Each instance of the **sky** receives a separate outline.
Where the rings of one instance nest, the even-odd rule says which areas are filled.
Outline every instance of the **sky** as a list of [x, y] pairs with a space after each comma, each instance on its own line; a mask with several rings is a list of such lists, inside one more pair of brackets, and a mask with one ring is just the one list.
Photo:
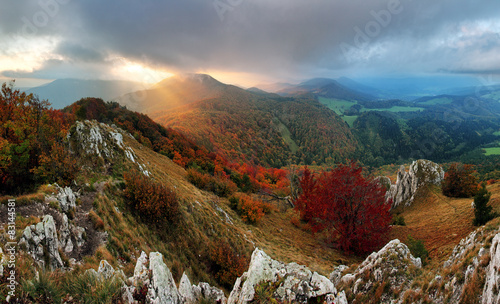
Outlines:
[[61, 78], [102, 79], [117, 79], [153, 83], [174, 74], [188, 72], [207, 73], [224, 82], [248, 86], [268, 82], [294, 82], [314, 77], [370, 77], [402, 75], [466, 75], [488, 80], [500, 77], [500, 1], [494, 0], [190, 0], [47, 0], [31, 1], [0, 0], [0, 81], [15, 78], [18, 86], [30, 86]]

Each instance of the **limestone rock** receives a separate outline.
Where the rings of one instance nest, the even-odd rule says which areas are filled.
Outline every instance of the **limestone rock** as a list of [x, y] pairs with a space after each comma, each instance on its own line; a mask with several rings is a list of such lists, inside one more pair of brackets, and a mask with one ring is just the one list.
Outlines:
[[136, 263], [133, 277], [129, 278], [126, 283], [122, 288], [122, 300], [126, 303], [136, 303], [133, 297], [134, 292], [139, 288], [146, 287], [147, 291], [146, 303], [150, 303], [161, 304], [165, 303], [178, 304], [185, 304], [198, 303], [203, 300], [213, 303], [225, 304], [227, 300], [222, 290], [211, 286], [207, 283], [201, 282], [196, 286], [191, 284], [189, 279], [184, 272], [180, 282], [178, 291], [173, 278], [171, 272], [163, 261], [162, 254], [155, 252], [151, 252], [148, 259], [146, 252], [142, 252]]
[[180, 296], [179, 296], [176, 285], [173, 279], [173, 277], [169, 269], [163, 261], [163, 257], [161, 253], [155, 252], [151, 252], [149, 256], [149, 268], [151, 272], [151, 287], [148, 292], [148, 296], [152, 303], [176, 304], [179, 303]]
[[43, 219], [40, 223], [26, 227], [19, 242], [19, 246], [25, 246], [27, 251], [33, 258], [36, 261], [43, 267], [45, 267], [45, 261], [44, 254], [46, 250], [47, 252], [49, 267], [53, 270], [64, 266], [58, 250], [59, 246], [56, 227], [52, 215], [45, 215]]
[[97, 273], [103, 277], [104, 279], [108, 279], [112, 278], [115, 274], [115, 271], [113, 267], [105, 260], [101, 260]]
[[62, 212], [68, 212], [75, 209], [76, 207], [76, 196], [75, 194], [70, 187], [65, 187], [63, 188], [59, 187], [56, 183], [56, 186], [58, 190], [57, 199]]
[[69, 228], [68, 218], [67, 218], [66, 214], [63, 214], [63, 221], [60, 229], [59, 230], [60, 239], [59, 242], [59, 246], [64, 252], [68, 253], [73, 251], [73, 243], [71, 239], [71, 232]]
[[260, 284], [275, 283], [279, 284], [273, 295], [279, 302], [293, 302], [306, 303], [311, 299], [324, 295], [334, 299], [336, 304], [342, 297], [346, 298], [344, 294], [338, 294], [332, 282], [325, 277], [316, 273], [312, 273], [307, 267], [299, 265], [295, 263], [286, 264], [272, 259], [261, 250], [257, 248], [253, 252], [248, 271], [238, 278], [230, 295], [228, 301], [229, 304], [239, 304], [251, 302], [254, 298], [255, 294], [255, 288]]
[[386, 194], [386, 200], [393, 199], [392, 208], [400, 206], [409, 206], [414, 200], [417, 193], [421, 187], [430, 184], [439, 185], [444, 178], [444, 171], [440, 165], [430, 161], [422, 159], [415, 161], [411, 164], [408, 172], [405, 171], [405, 167], [401, 166], [397, 175], [397, 180], [395, 184], [391, 185]]
[[394, 291], [398, 290], [403, 291], [409, 289], [411, 285], [411, 277], [414, 276], [418, 269], [422, 267], [420, 258], [414, 258], [406, 245], [396, 239], [391, 241], [379, 251], [371, 254], [351, 273], [344, 275], [340, 280], [340, 286], [344, 289], [348, 287], [355, 294], [367, 294], [381, 282], [388, 284], [389, 288], [381, 296], [381, 303], [389, 303], [393, 298]]
[[145, 164], [141, 164], [133, 149], [127, 146], [123, 140], [124, 136], [128, 136], [134, 140], [132, 136], [128, 133], [115, 126], [111, 126], [95, 121], [77, 121], [67, 134], [70, 144], [71, 150], [85, 156], [93, 156], [99, 158], [105, 163], [112, 163], [118, 158], [127, 159], [136, 164], [141, 172], [149, 177], [150, 173], [146, 168]]
[[499, 292], [500, 286], [500, 234], [496, 234], [492, 241], [490, 249], [490, 257], [491, 259], [489, 265], [486, 270], [486, 280], [483, 291], [482, 300], [482, 304], [499, 303], [500, 301], [500, 296]]
[[[181, 280], [179, 284], [179, 293], [182, 299], [182, 303], [191, 304], [192, 304], [196, 303], [196, 299], [195, 294], [193, 291], [193, 286], [192, 286], [190, 281], [186, 274], [187, 273], [183, 273]], [[201, 295], [201, 290], [200, 293]]]

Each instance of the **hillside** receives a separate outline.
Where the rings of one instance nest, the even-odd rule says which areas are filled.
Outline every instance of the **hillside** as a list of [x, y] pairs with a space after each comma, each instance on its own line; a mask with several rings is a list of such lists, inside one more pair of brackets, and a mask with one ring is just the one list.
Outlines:
[[299, 84], [282, 89], [275, 93], [285, 96], [298, 96], [309, 93], [313, 94], [320, 97], [340, 99], [345, 100], [355, 100], [362, 101], [376, 99], [367, 93], [357, 91], [341, 84], [337, 81], [333, 79], [323, 78], [315, 78], [303, 82]]
[[165, 113], [152, 113], [153, 119], [163, 125], [181, 131], [199, 144], [204, 146], [233, 160], [246, 160], [252, 163], [279, 167], [286, 166], [289, 162], [309, 164], [316, 163], [330, 163], [343, 160], [350, 157], [354, 151], [357, 144], [348, 127], [336, 114], [330, 111], [313, 99], [303, 98], [286, 98], [252, 93], [232, 86], [227, 86], [219, 97], [210, 99], [201, 100], [185, 106], [177, 108]]

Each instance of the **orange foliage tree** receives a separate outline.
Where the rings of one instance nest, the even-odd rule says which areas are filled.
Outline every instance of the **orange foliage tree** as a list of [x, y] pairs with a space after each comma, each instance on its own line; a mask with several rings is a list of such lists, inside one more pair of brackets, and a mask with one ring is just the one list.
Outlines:
[[390, 208], [391, 204], [385, 201], [385, 188], [376, 181], [367, 179], [363, 176], [361, 167], [353, 163], [349, 165], [340, 165], [329, 172], [323, 172], [318, 176], [314, 176], [307, 167], [301, 180], [302, 193], [296, 201], [296, 208], [301, 213], [301, 217], [309, 220], [314, 232], [325, 230], [331, 231], [332, 239], [337, 241], [340, 248], [347, 252], [354, 252], [360, 254], [370, 252], [382, 244], [390, 228], [389, 224], [391, 220]]
[[77, 168], [73, 166], [65, 166], [65, 161], [61, 165], [62, 175], [58, 178], [53, 179], [53, 174], [46, 174], [44, 167], [40, 167], [41, 163], [47, 165], [50, 161], [50, 156], [54, 147], [60, 148], [57, 152], [60, 157], [54, 161], [68, 160], [67, 149], [61, 147], [71, 121], [71, 115], [65, 115], [60, 111], [50, 109], [48, 101], [40, 100], [35, 96], [14, 89], [13, 83], [8, 85], [4, 83], [1, 88], [0, 101], [0, 192], [13, 191], [19, 192], [27, 190], [34, 185], [36, 181], [60, 182], [64, 183], [73, 177], [73, 174], [66, 174]]
[[478, 185], [476, 177], [472, 174], [475, 172], [472, 167], [472, 165], [456, 163], [452, 163], [446, 173], [444, 179], [442, 183], [442, 193], [449, 197], [472, 197], [477, 193], [478, 189]]

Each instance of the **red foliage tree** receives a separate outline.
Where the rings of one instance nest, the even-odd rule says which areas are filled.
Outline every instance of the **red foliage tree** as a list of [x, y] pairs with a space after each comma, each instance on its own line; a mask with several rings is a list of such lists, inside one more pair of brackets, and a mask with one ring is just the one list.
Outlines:
[[385, 201], [385, 188], [376, 181], [367, 179], [363, 176], [361, 167], [353, 163], [349, 165], [340, 165], [329, 172], [324, 172], [315, 178], [307, 167], [301, 180], [302, 193], [296, 202], [296, 207], [304, 219], [309, 219], [314, 233], [328, 228], [332, 233], [332, 238], [337, 241], [340, 248], [345, 251], [361, 254], [369, 252], [375, 249], [383, 243], [390, 228], [391, 215], [390, 210], [390, 204]]

